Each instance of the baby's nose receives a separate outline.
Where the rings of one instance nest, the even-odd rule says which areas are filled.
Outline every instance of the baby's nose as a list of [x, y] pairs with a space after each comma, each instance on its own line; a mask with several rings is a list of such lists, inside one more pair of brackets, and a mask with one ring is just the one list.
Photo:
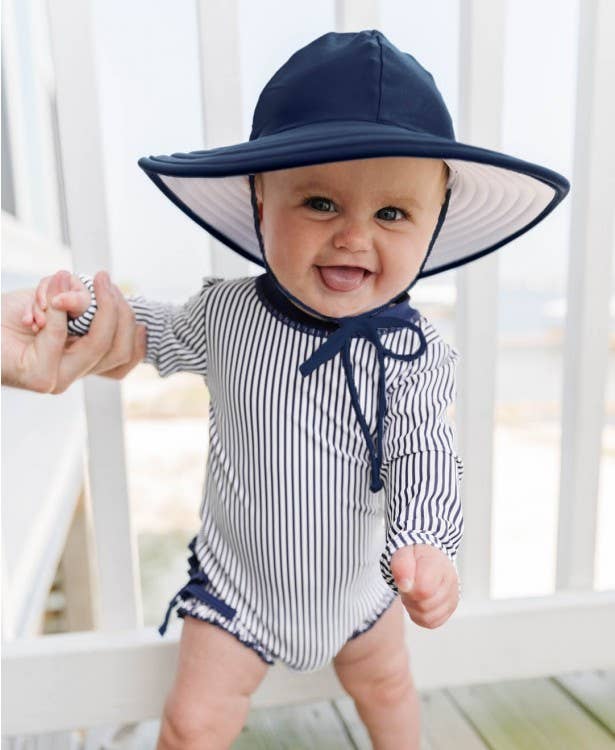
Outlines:
[[372, 238], [370, 230], [364, 222], [347, 220], [343, 225], [338, 228], [333, 237], [333, 246], [339, 249], [346, 249], [352, 252], [368, 252], [372, 247]]

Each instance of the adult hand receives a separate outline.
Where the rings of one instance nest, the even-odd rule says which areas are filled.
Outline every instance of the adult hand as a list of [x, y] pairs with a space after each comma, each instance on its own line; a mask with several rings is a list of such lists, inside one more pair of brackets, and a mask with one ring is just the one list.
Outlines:
[[[117, 379], [123, 378], [146, 355], [146, 326], [137, 325], [134, 313], [118, 288], [111, 283], [106, 272], [100, 270], [93, 279], [98, 305], [98, 309], [87, 336], [68, 337], [66, 313], [48, 305], [46, 326], [36, 334], [24, 326], [21, 320], [27, 305], [32, 305], [35, 290], [19, 290], [2, 294], [2, 384], [43, 393], [59, 394], [63, 392], [78, 378], [90, 374], [96, 374]], [[58, 271], [49, 281], [49, 298], [70, 288], [70, 272]]]
[[391, 570], [405, 607], [412, 620], [417, 624], [432, 629], [443, 624], [455, 610], [459, 601], [459, 585], [457, 573], [453, 564], [445, 553], [432, 545], [424, 544], [415, 544], [405, 546], [395, 551], [391, 558]]

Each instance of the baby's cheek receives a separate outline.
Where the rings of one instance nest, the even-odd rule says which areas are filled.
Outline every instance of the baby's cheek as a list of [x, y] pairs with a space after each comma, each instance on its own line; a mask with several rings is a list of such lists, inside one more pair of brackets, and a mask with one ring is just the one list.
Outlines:
[[384, 299], [383, 293], [377, 290], [374, 285], [370, 285], [366, 290], [365, 300], [365, 304], [371, 308], [376, 307], [385, 303], [389, 301], [392, 295], [388, 296]]

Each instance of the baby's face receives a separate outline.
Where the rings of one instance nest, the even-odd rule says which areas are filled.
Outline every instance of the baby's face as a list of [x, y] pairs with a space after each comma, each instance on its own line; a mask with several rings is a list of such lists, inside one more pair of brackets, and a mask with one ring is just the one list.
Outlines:
[[385, 157], [331, 163], [264, 173], [256, 176], [255, 185], [264, 244], [268, 263], [281, 284], [296, 297], [324, 315], [338, 317], [358, 314], [384, 304], [402, 292], [416, 276], [426, 255], [445, 195], [448, 172], [443, 160], [408, 157]]

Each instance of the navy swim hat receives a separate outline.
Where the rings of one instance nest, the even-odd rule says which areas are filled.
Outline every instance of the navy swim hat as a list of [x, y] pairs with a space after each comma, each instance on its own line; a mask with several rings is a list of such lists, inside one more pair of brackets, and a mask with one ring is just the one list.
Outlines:
[[411, 55], [398, 50], [378, 29], [351, 33], [328, 32], [294, 53], [265, 86], [257, 102], [249, 141], [234, 145], [186, 153], [141, 158], [138, 164], [154, 182], [185, 213], [223, 243], [250, 260], [267, 268], [249, 181], [245, 177], [256, 173], [335, 161], [390, 156], [425, 157], [444, 160], [450, 169], [446, 214], [416, 280], [465, 264], [510, 242], [546, 217], [566, 195], [570, 186], [566, 178], [550, 169], [495, 151], [457, 142], [450, 115], [431, 74]]

